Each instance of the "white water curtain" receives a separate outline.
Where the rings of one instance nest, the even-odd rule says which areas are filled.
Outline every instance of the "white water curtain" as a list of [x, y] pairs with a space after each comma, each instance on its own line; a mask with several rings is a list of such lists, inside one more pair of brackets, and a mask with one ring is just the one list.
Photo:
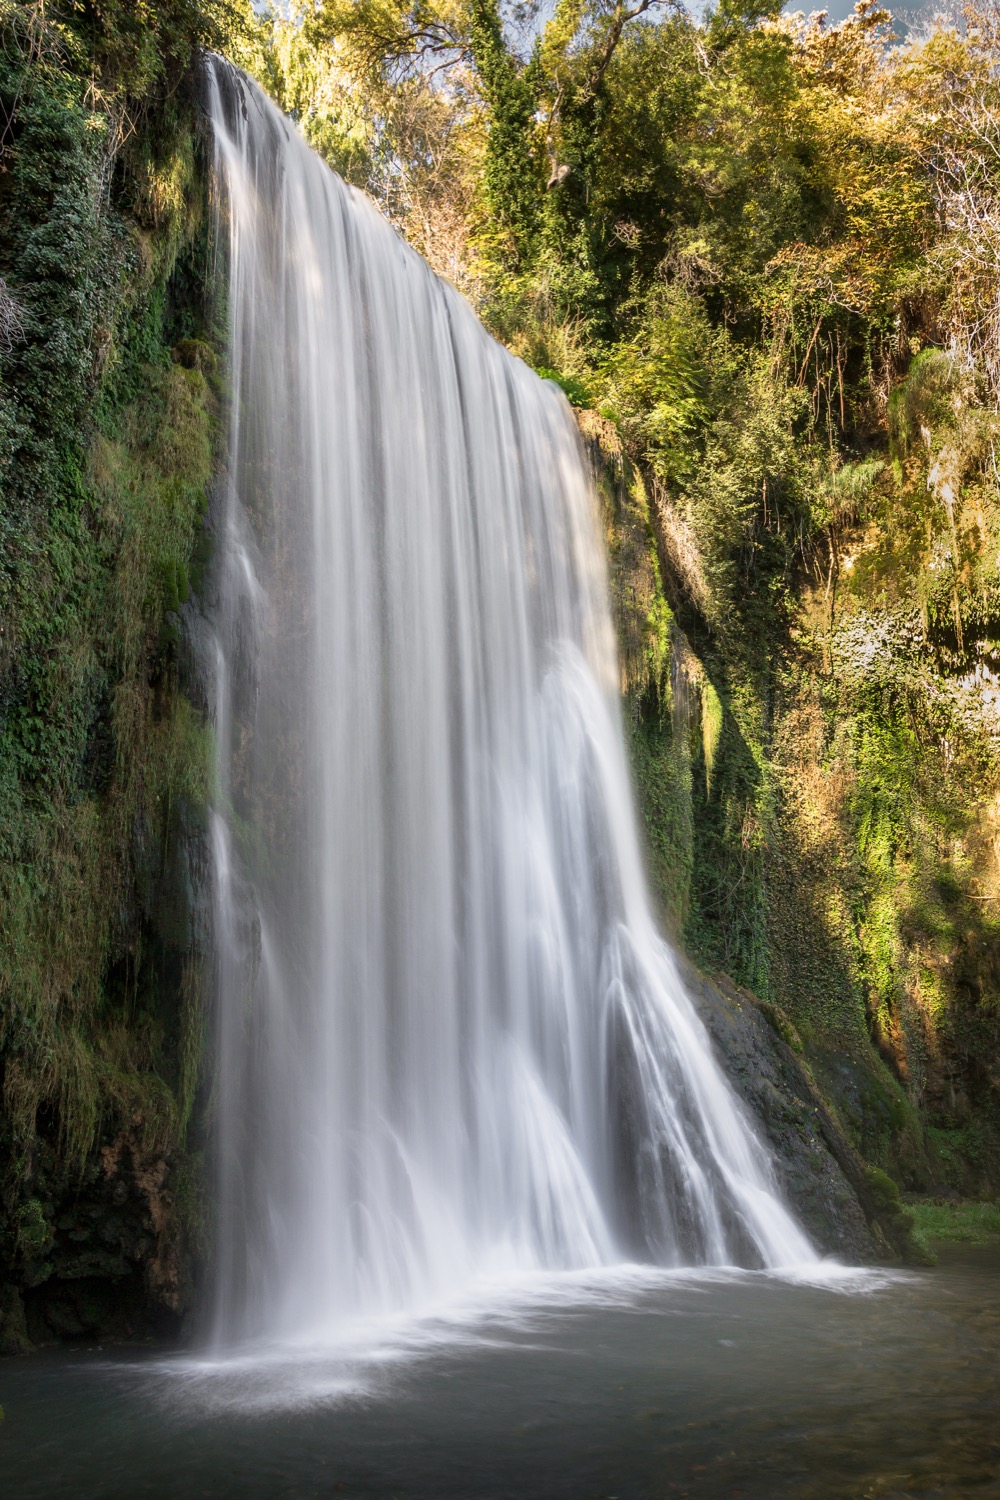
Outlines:
[[256, 87], [220, 60], [209, 61], [209, 93], [230, 333], [231, 384], [228, 485], [219, 531], [214, 610], [219, 790], [213, 823], [219, 1027], [215, 1119], [218, 1165], [216, 1339], [317, 1336], [354, 1317], [419, 1306], [482, 1273], [596, 1266], [630, 1258], [664, 1263], [773, 1265], [812, 1258], [811, 1248], [776, 1198], [767, 1156], [720, 1072], [649, 912], [618, 715], [615, 652], [596, 509], [571, 413], [562, 396], [489, 338], [464, 301], [397, 237], [369, 201], [336, 178]]

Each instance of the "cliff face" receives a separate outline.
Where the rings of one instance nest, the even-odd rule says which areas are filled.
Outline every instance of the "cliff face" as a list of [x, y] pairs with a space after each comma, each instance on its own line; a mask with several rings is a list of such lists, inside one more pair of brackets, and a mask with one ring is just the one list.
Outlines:
[[204, 529], [219, 392], [206, 301], [208, 243], [195, 105], [189, 90], [177, 93], [169, 116], [139, 130], [66, 61], [64, 44], [6, 14], [0, 80], [4, 133], [0, 180], [0, 484], [2, 491], [0, 574], [0, 1089], [0, 1347], [13, 1351], [30, 1339], [174, 1327], [187, 1300], [201, 1233], [200, 1143], [193, 1128], [203, 1063], [205, 931], [198, 852], [212, 757], [205, 719], [182, 689], [180, 613], [204, 563]]
[[[13, 1352], [30, 1339], [175, 1331], [190, 1306], [205, 1243], [203, 1139], [208, 944], [203, 833], [213, 757], [210, 729], [185, 669], [184, 616], [207, 562], [207, 514], [222, 388], [212, 307], [203, 152], [193, 85], [178, 74], [162, 99], [135, 118], [94, 90], [89, 71], [5, 15], [0, 90], [5, 123], [0, 164], [0, 863], [0, 1348]], [[731, 1077], [771, 1139], [784, 1187], [819, 1245], [853, 1259], [909, 1253], [896, 1187], [995, 1193], [1000, 1175], [1000, 982], [993, 900], [1000, 892], [995, 612], [977, 568], [996, 553], [997, 518], [975, 467], [992, 442], [951, 365], [919, 356], [899, 383], [882, 451], [849, 482], [883, 496], [864, 522], [845, 520], [825, 568], [802, 566], [791, 611], [755, 634], [724, 640], [706, 624], [709, 581], [689, 527], [662, 490], [626, 461], [614, 423], [582, 412], [602, 501], [621, 654], [623, 702], [653, 886], [667, 929], [695, 963], [688, 980]]]
[[[691, 976], [711, 1031], [732, 1075], [766, 1125], [782, 1160], [787, 1089], [805, 1106], [824, 1122], [819, 1135], [864, 1207], [876, 1244], [906, 1250], [897, 1189], [995, 1194], [1000, 1170], [1000, 1033], [992, 897], [1000, 872], [993, 826], [997, 724], [989, 667], [963, 674], [934, 640], [933, 607], [925, 606], [928, 624], [903, 628], [899, 603], [908, 590], [898, 528], [858, 527], [850, 567], [830, 567], [821, 587], [803, 566], [792, 617], [763, 637], [722, 641], [705, 626], [705, 584], [698, 553], [678, 516], [624, 456], [615, 427], [586, 411], [579, 420], [595, 468], [607, 533], [622, 650], [622, 688], [653, 887], [674, 940], [704, 971], [725, 971], [746, 989]], [[810, 1202], [796, 1194], [800, 1168], [785, 1162], [788, 1190], [821, 1243], [833, 1244], [822, 1222], [849, 1224], [840, 1187]], [[783, 1039], [778, 1055], [759, 1045], [764, 1034], [754, 1016], [771, 1017]], [[770, 1090], [789, 1062], [789, 1041], [802, 1077], [779, 1085], [780, 1106]], [[925, 470], [934, 462], [929, 440], [918, 457]], [[847, 1227], [845, 1247], [864, 1243]]]

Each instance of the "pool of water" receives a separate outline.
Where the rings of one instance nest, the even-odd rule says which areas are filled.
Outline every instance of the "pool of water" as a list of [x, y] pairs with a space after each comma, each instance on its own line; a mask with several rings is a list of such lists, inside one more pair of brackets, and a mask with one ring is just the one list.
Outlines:
[[874, 1497], [1000, 1496], [1000, 1250], [950, 1250], [930, 1272], [840, 1277], [823, 1284], [753, 1275], [673, 1276], [638, 1271], [481, 1289], [464, 1304], [400, 1327], [363, 1330], [337, 1350], [257, 1351], [241, 1360], [215, 1362], [111, 1349], [50, 1353], [0, 1363], [0, 1492], [5, 1500], [187, 1500], [270, 1497], [384, 1500], [678, 1500], [682, 1497], [799, 1497], [803, 1500]]

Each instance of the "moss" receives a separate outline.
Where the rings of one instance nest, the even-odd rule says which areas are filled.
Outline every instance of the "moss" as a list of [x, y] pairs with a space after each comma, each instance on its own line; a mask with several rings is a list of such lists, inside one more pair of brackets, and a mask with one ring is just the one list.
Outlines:
[[640, 820], [644, 837], [650, 886], [669, 933], [679, 938], [688, 915], [693, 855], [693, 836], [690, 757], [677, 744], [678, 733], [672, 716], [653, 710], [628, 722], [629, 748]]
[[195, 1260], [204, 1263], [210, 1254], [212, 1233], [212, 1212], [206, 1188], [206, 1166], [201, 1153], [190, 1153], [179, 1160], [171, 1178], [171, 1186], [178, 1217]]
[[759, 1008], [766, 1018], [774, 1031], [794, 1052], [801, 1054], [804, 1050], [804, 1045], [801, 1037], [787, 1015], [780, 1006], [773, 1002], [763, 1001], [758, 1001]]
[[[1000, 1048], [1000, 975], [996, 965], [995, 847], [1000, 770], [988, 718], [976, 718], [975, 688], [951, 683], [955, 645], [942, 654], [898, 579], [927, 571], [926, 535], [945, 515], [927, 502], [929, 453], [922, 437], [894, 467], [873, 453], [835, 487], [836, 507], [880, 513], [836, 593], [836, 554], [825, 560], [824, 587], [784, 574], [769, 598], [766, 555], [754, 562], [752, 595], [733, 599], [733, 628], [717, 623], [701, 596], [717, 590], [705, 557], [692, 559], [683, 516], [658, 503], [645, 511], [657, 536], [660, 567], [649, 574], [639, 545], [621, 545], [628, 494], [639, 492], [617, 428], [611, 478], [602, 478], [618, 629], [622, 640], [630, 749], [653, 889], [671, 931], [703, 968], [726, 972], [786, 1018], [853, 1142], [868, 1160], [914, 1190], [942, 1178], [964, 1193], [987, 1189], [1000, 1171], [1000, 1102], [987, 1060]], [[920, 370], [944, 370], [928, 357], [894, 407], [891, 441], [899, 453], [929, 399], [936, 453], [957, 421], [954, 388], [943, 406], [930, 387], [919, 394]], [[654, 691], [634, 647], [650, 614], [650, 589], [670, 593], [671, 675], [666, 690]], [[976, 462], [974, 434], [962, 450]], [[980, 511], [994, 503], [978, 493]]]
[[43, 1205], [35, 1198], [31, 1198], [22, 1204], [18, 1216], [16, 1233], [18, 1253], [26, 1260], [35, 1262], [40, 1261], [51, 1247], [53, 1240], [53, 1233], [51, 1223]]
[[706, 788], [706, 795], [710, 797], [712, 774], [723, 725], [723, 711], [720, 698], [709, 680], [705, 678], [701, 685], [702, 748]]
[[[200, 838], [213, 761], [211, 733], [180, 687], [178, 614], [191, 594], [213, 467], [219, 374], [204, 300], [208, 251], [203, 180], [193, 100], [181, 90], [154, 137], [139, 129], [129, 159], [109, 158], [107, 119], [82, 102], [91, 83], [43, 39], [31, 58], [14, 45], [0, 55], [0, 96], [13, 128], [0, 211], [0, 261], [11, 284], [26, 290], [23, 337], [0, 355], [6, 444], [0, 452], [4, 501], [0, 530], [0, 928], [6, 960], [0, 970], [1, 1204], [13, 1231], [0, 1241], [0, 1278], [44, 1291], [49, 1282], [86, 1274], [59, 1222], [68, 1198], [111, 1214], [113, 1197], [102, 1155], [127, 1136], [138, 1182], [153, 1183], [167, 1158], [180, 1159], [197, 1109], [202, 1045], [201, 957], [181, 845]], [[133, 1229], [123, 1233], [139, 1260], [149, 1252], [145, 1188], [130, 1194]], [[100, 1275], [133, 1276], [132, 1251]]]
[[180, 341], [172, 350], [172, 357], [175, 362], [190, 370], [196, 371], [207, 377], [216, 376], [219, 370], [219, 358], [215, 348], [200, 339], [188, 338]]
[[869, 1219], [878, 1225], [889, 1244], [904, 1260], [917, 1264], [929, 1263], [926, 1248], [914, 1231], [914, 1215], [902, 1204], [898, 1186], [889, 1175], [876, 1166], [868, 1165], [864, 1170], [863, 1206]]
[[[14, 1284], [0, 1284], [0, 1357], [16, 1355], [28, 1352], [31, 1347], [20, 1290]], [[3, 1409], [0, 1407], [0, 1421], [3, 1421]]]

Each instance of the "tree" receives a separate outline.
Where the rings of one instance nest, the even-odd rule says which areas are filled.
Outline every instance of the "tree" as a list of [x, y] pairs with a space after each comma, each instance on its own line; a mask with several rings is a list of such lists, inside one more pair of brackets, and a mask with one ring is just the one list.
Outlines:
[[312, 42], [337, 40], [348, 50], [356, 73], [379, 89], [398, 88], [419, 76], [429, 80], [448, 74], [464, 74], [469, 97], [481, 113], [484, 141], [480, 179], [483, 206], [480, 251], [497, 267], [524, 273], [535, 261], [543, 245], [547, 192], [560, 186], [573, 168], [562, 149], [565, 140], [582, 138], [581, 125], [593, 126], [593, 106], [612, 58], [629, 24], [674, 0], [636, 0], [630, 7], [621, 0], [560, 0], [550, 21], [539, 32], [531, 9], [505, 9], [501, 0], [350, 0], [325, 0], [306, 27]]

